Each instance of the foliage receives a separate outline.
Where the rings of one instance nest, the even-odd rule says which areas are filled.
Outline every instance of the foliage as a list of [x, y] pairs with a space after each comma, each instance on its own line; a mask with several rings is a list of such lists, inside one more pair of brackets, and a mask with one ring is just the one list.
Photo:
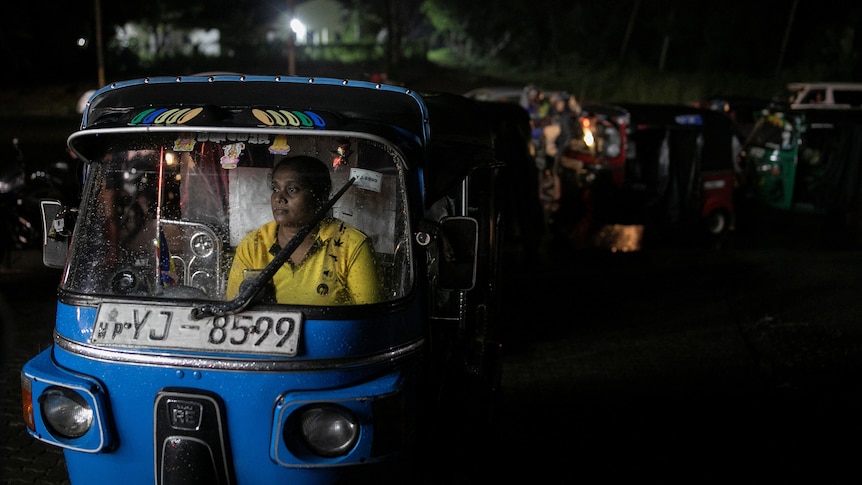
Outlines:
[[527, 69], [566, 70], [579, 66], [603, 69], [617, 65], [628, 68], [644, 65], [671, 72], [740, 72], [758, 78], [773, 77], [777, 71], [793, 70], [796, 66], [822, 64], [832, 66], [833, 76], [849, 79], [862, 75], [857, 53], [862, 45], [862, 36], [855, 35], [860, 23], [860, 11], [835, 0], [822, 0], [815, 4], [808, 2], [725, 0], [719, 4], [676, 0], [622, 0], [615, 2], [590, 2], [559, 0], [535, 0], [528, 2], [514, 0], [490, 1], [426, 0], [423, 9], [456, 61], [481, 64], [493, 60]]

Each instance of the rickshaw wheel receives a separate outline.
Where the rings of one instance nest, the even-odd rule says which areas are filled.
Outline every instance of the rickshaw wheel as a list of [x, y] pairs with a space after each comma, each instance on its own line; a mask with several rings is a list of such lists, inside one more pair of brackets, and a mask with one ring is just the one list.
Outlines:
[[708, 233], [714, 235], [719, 235], [726, 231], [728, 224], [728, 215], [723, 211], [712, 211], [705, 219], [705, 226]]

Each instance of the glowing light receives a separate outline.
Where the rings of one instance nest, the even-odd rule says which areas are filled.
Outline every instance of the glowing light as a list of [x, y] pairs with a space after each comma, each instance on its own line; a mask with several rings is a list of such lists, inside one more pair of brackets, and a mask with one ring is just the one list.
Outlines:
[[307, 28], [303, 22], [296, 18], [293, 18], [289, 24], [291, 29], [296, 36], [298, 42], [301, 43], [306, 39], [307, 32]]
[[601, 227], [594, 241], [596, 247], [609, 249], [612, 252], [632, 252], [641, 250], [641, 244], [643, 237], [644, 225], [630, 225], [612, 224]]

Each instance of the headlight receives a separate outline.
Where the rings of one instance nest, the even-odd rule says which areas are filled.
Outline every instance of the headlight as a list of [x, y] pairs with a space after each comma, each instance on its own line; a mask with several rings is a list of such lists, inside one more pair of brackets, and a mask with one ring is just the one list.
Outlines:
[[781, 168], [779, 164], [766, 163], [759, 166], [759, 171], [765, 173], [770, 173], [774, 175], [779, 175], [781, 172]]
[[88, 432], [93, 424], [93, 410], [79, 394], [71, 390], [57, 387], [47, 388], [39, 398], [43, 418], [52, 431], [66, 438], [79, 438]]
[[[300, 412], [296, 425], [296, 431], [309, 450], [323, 457], [335, 457], [343, 455], [350, 451], [357, 441], [359, 434], [359, 427], [358, 420], [354, 414], [344, 407], [333, 405], [315, 405]], [[285, 432], [286, 437], [291, 433]]]

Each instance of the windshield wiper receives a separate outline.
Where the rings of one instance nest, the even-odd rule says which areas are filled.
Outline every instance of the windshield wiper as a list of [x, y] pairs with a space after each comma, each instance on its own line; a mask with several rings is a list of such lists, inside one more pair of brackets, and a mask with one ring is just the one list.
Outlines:
[[341, 189], [328, 201], [324, 204], [311, 221], [300, 229], [296, 234], [277, 254], [274, 258], [261, 272], [258, 276], [241, 286], [239, 294], [232, 300], [223, 302], [203, 304], [192, 309], [191, 315], [192, 319], [201, 319], [214, 316], [221, 316], [235, 314], [243, 311], [254, 298], [265, 286], [278, 270], [288, 259], [305, 238], [326, 216], [329, 211], [355, 181], [355, 177], [349, 179]]

